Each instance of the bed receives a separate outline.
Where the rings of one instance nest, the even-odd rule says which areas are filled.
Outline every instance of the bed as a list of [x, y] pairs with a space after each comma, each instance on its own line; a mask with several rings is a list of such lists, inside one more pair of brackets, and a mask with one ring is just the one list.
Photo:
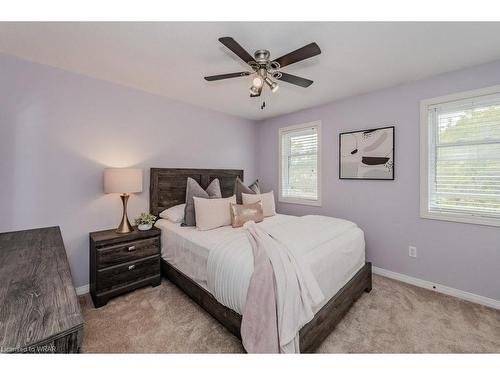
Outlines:
[[[219, 302], [211, 292], [207, 272], [207, 263], [210, 252], [230, 236], [237, 238], [244, 235], [243, 228], [236, 229], [225, 227], [203, 232], [191, 227], [186, 227], [161, 219], [156, 224], [162, 231], [162, 275], [171, 281], [228, 329], [233, 334], [240, 338], [241, 315], [244, 302], [236, 298], [231, 308]], [[324, 304], [318, 307], [313, 319], [300, 330], [300, 345], [302, 353], [313, 352], [330, 333], [360, 295], [371, 290], [371, 264], [364, 260], [364, 241], [361, 231], [347, 226], [327, 257], [318, 256], [314, 265], [318, 281], [327, 292]], [[195, 179], [202, 187], [206, 187], [215, 177], [219, 179], [223, 198], [233, 195], [233, 188], [236, 176], [243, 180], [243, 170], [190, 169], [153, 168], [150, 171], [150, 212], [156, 216], [165, 209], [184, 202], [187, 176]], [[265, 219], [262, 225], [271, 226], [290, 220], [291, 216], [279, 215]], [[328, 272], [330, 267], [335, 267], [335, 272]]]

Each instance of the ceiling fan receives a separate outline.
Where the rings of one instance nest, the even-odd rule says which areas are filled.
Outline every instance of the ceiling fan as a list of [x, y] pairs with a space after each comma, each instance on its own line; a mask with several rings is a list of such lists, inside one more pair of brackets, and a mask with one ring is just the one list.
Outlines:
[[270, 60], [270, 51], [263, 49], [257, 50], [253, 57], [238, 43], [232, 37], [221, 37], [218, 40], [249, 65], [252, 71], [247, 71], [225, 74], [216, 75], [204, 77], [206, 81], [215, 81], [225, 79], [254, 75], [250, 89], [250, 97], [259, 97], [264, 87], [264, 83], [268, 85], [272, 92], [276, 92], [279, 87], [277, 82], [272, 80], [271, 77], [277, 80], [280, 80], [306, 88], [310, 86], [314, 81], [279, 71], [281, 68], [312, 57], [320, 54], [321, 50], [317, 44], [313, 42], [296, 50], [275, 59]]

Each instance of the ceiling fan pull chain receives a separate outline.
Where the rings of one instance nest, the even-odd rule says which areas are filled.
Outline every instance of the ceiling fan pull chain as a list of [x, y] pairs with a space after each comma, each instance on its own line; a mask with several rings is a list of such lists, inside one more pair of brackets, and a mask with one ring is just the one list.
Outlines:
[[268, 93], [265, 91], [264, 91], [263, 96], [262, 100], [263, 99], [261, 107], [261, 110], [264, 110], [266, 106], [266, 101]]

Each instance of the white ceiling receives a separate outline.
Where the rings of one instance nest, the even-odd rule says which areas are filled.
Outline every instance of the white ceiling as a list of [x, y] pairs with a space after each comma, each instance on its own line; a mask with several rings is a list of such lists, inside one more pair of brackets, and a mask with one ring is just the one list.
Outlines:
[[[500, 23], [297, 23], [287, 22], [265, 23], [178, 23], [166, 22], [162, 23], [0, 23], [0, 51], [26, 59], [128, 86], [241, 117], [258, 120], [314, 106], [338, 99], [404, 83], [445, 72], [500, 59]], [[313, 58], [284, 68], [286, 72], [314, 80], [314, 84], [305, 89], [282, 82], [276, 94], [267, 93], [265, 110], [260, 109], [261, 100], [249, 98], [250, 77], [245, 77], [207, 83], [202, 76], [246, 70], [245, 64], [216, 40], [222, 36], [231, 36], [252, 54], [256, 49], [270, 49], [272, 57], [278, 57], [313, 41], [317, 42], [323, 53]]]

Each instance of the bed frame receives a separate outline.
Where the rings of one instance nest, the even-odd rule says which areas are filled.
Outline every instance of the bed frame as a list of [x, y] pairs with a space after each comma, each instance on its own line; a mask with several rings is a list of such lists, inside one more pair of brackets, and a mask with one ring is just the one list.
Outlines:
[[[150, 168], [150, 212], [156, 216], [165, 209], [185, 202], [185, 195], [187, 176], [194, 179], [205, 189], [213, 179], [219, 178], [223, 198], [233, 195], [233, 189], [236, 176], [243, 180], [243, 170]], [[365, 292], [370, 292], [372, 287], [372, 276], [371, 263], [367, 262], [315, 315], [313, 319], [300, 330], [300, 348], [302, 353], [313, 353], [323, 341], [327, 337], [357, 299]], [[240, 339], [241, 315], [221, 304], [207, 291], [190, 278], [162, 259], [161, 264], [161, 274], [182, 290], [224, 326], [234, 335]]]

